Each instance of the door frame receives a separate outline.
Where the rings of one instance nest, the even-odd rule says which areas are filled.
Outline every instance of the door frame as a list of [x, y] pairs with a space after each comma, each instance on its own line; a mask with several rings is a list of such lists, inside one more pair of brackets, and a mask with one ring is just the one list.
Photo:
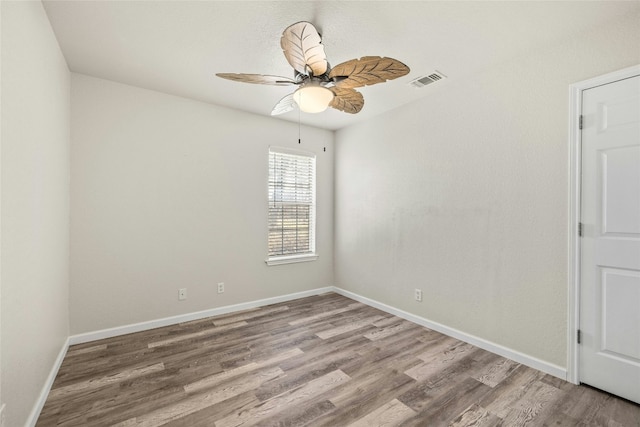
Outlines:
[[567, 376], [566, 380], [574, 384], [580, 384], [579, 361], [579, 346], [577, 342], [577, 333], [580, 322], [581, 244], [578, 229], [581, 216], [581, 135], [579, 119], [582, 111], [582, 92], [588, 89], [635, 76], [640, 74], [640, 65], [635, 65], [627, 68], [579, 82], [570, 85], [569, 92], [570, 101], [569, 122], [570, 185], [569, 190], [570, 199], [569, 214], [569, 258], [568, 281], [567, 356]]

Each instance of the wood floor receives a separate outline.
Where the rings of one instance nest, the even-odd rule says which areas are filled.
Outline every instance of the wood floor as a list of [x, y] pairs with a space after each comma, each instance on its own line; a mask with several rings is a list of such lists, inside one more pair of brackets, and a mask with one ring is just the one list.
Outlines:
[[640, 426], [640, 406], [584, 386], [577, 386], [336, 294], [331, 293], [246, 311], [74, 346], [69, 349], [36, 426], [190, 426], [224, 427], [257, 425], [270, 426], [530, 426], [548, 425], [573, 426]]

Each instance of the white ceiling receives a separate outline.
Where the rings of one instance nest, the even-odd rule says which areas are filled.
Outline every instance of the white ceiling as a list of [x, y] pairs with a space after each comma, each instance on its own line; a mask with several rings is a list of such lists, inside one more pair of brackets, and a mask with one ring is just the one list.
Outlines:
[[[282, 32], [288, 25], [304, 20], [312, 22], [322, 35], [328, 59], [333, 66], [350, 59], [370, 55], [391, 56], [411, 67], [411, 74], [393, 81], [360, 89], [365, 98], [365, 106], [359, 114], [352, 115], [333, 110], [318, 114], [301, 114], [301, 123], [329, 129], [341, 128], [429, 95], [431, 91], [451, 85], [472, 74], [589, 28], [600, 25], [640, 8], [638, 1], [510, 2], [456, 1], [184, 1], [73, 1], [45, 0], [44, 6], [71, 71], [268, 116], [274, 105], [293, 89], [286, 87], [253, 85], [224, 80], [213, 76], [218, 72], [256, 73], [292, 76], [292, 70], [283, 56], [279, 43]], [[442, 72], [448, 79], [420, 89], [411, 87], [408, 82], [435, 70]], [[298, 110], [278, 117], [298, 122]]]

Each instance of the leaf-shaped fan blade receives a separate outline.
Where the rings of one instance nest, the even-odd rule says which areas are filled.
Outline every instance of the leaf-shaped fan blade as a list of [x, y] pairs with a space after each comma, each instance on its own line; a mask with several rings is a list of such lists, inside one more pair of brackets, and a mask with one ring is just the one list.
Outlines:
[[305, 75], [309, 75], [309, 70], [315, 76], [319, 76], [326, 73], [328, 67], [324, 47], [321, 43], [321, 38], [314, 26], [308, 22], [299, 22], [290, 26], [285, 29], [281, 38], [281, 46], [287, 60], [292, 67], [299, 72]]
[[330, 78], [334, 78], [336, 87], [343, 88], [353, 88], [380, 83], [400, 77], [408, 74], [410, 70], [408, 66], [397, 60], [392, 58], [375, 56], [368, 56], [357, 59], [350, 60], [333, 67], [329, 75]]
[[334, 87], [330, 89], [335, 95], [329, 106], [336, 109], [347, 113], [354, 114], [358, 113], [364, 107], [364, 99], [362, 94], [354, 89]]
[[279, 101], [273, 109], [271, 113], [272, 116], [277, 115], [283, 114], [293, 110], [295, 108], [296, 104], [293, 98], [293, 93], [287, 95]]
[[239, 82], [249, 83], [256, 84], [275, 85], [279, 86], [294, 85], [297, 83], [295, 81], [289, 78], [285, 77], [269, 75], [253, 74], [231, 73], [217, 73], [216, 76], [227, 79]]

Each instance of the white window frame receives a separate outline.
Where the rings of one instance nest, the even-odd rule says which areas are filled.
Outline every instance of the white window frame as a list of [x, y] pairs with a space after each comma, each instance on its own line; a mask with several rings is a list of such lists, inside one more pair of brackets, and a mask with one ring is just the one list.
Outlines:
[[[318, 255], [316, 251], [316, 208], [317, 166], [317, 158], [316, 153], [284, 147], [270, 146], [268, 152], [268, 166], [270, 163], [271, 153], [277, 153], [301, 156], [309, 157], [313, 159], [312, 192], [312, 199], [310, 217], [309, 234], [309, 240], [310, 252], [298, 254], [278, 255], [273, 256], [267, 255], [265, 261], [268, 266], [313, 261], [317, 259]], [[270, 198], [270, 189], [271, 171], [269, 169], [267, 181], [267, 204], [275, 203]], [[269, 213], [269, 208], [267, 208], [267, 220]], [[269, 234], [269, 230], [267, 225], [267, 237]]]

